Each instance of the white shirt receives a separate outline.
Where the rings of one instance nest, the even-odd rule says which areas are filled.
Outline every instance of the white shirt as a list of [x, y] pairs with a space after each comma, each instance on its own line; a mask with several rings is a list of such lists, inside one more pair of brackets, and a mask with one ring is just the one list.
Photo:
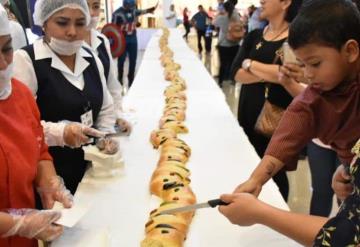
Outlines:
[[168, 12], [166, 17], [165, 20], [166, 27], [171, 28], [176, 28], [176, 22], [177, 18], [176, 13], [177, 12], [169, 10], [169, 12]]
[[92, 50], [92, 52], [98, 55], [97, 47], [98, 48], [101, 44], [102, 40], [101, 42], [100, 36], [105, 42], [105, 46], [110, 60], [109, 74], [107, 82], [107, 86], [110, 93], [113, 99], [114, 103], [115, 113], [117, 118], [123, 118], [122, 109], [122, 97], [121, 93], [122, 91], [122, 87], [120, 83], [117, 78], [117, 72], [116, 74], [117, 69], [114, 64], [112, 57], [110, 46], [110, 44], [107, 38], [95, 29], [91, 29], [91, 48], [89, 44], [84, 41], [84, 46]]
[[[83, 75], [83, 71], [89, 66], [89, 64], [84, 57], [92, 57], [89, 53], [83, 49], [79, 50], [76, 55], [75, 66], [74, 72], [71, 71], [49, 47], [41, 39], [34, 41], [34, 46], [35, 60], [39, 60], [47, 58], [51, 58], [51, 67], [60, 71], [69, 82], [80, 90], [83, 90], [85, 84]], [[94, 54], [94, 57], [98, 66], [103, 90], [103, 104], [98, 116], [97, 121], [94, 123], [95, 127], [101, 131], [108, 132], [114, 132], [115, 118], [113, 100], [107, 88], [102, 65], [100, 60]], [[29, 87], [35, 98], [36, 98], [38, 87], [38, 83], [33, 64], [31, 59], [27, 52], [23, 50], [19, 50], [14, 53], [14, 77]], [[67, 121], [65, 120], [57, 123], [42, 121], [46, 141], [49, 146], [64, 146], [63, 133]], [[48, 73], [46, 70], [44, 73]]]

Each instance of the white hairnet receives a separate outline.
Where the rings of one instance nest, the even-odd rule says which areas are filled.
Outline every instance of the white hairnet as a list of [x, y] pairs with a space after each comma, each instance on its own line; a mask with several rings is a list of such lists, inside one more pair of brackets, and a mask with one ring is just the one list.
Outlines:
[[10, 26], [7, 13], [3, 6], [1, 4], [0, 7], [0, 36], [9, 35], [11, 33], [10, 30]]
[[88, 25], [90, 21], [90, 15], [88, 7], [87, 2], [86, 0], [37, 0], [35, 4], [33, 17], [34, 19], [34, 24], [39, 26], [43, 26], [46, 21], [54, 14], [59, 11], [65, 8], [70, 8], [77, 9], [81, 10], [84, 14], [86, 18], [86, 25]]
[[9, 0], [0, 0], [0, 2], [3, 6], [4, 5], [10, 2], [9, 1]]

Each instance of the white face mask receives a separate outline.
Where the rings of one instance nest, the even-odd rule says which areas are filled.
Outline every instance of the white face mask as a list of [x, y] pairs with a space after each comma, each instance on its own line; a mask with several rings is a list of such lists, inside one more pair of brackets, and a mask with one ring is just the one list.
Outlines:
[[89, 25], [89, 29], [96, 29], [98, 25], [100, 18], [101, 17], [97, 16], [95, 17], [91, 17], [90, 23]]
[[4, 99], [8, 97], [11, 93], [11, 79], [13, 75], [13, 63], [10, 63], [5, 70], [0, 70], [0, 99]]
[[61, 40], [56, 38], [51, 37], [50, 41], [48, 44], [53, 51], [61, 55], [69, 56], [74, 54], [78, 51], [79, 51], [83, 43], [83, 40], [78, 40], [70, 42], [65, 40]]

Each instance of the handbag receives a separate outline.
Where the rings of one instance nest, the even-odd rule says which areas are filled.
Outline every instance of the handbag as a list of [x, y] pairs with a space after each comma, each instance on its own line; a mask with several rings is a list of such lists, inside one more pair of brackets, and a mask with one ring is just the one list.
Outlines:
[[[277, 106], [271, 103], [268, 99], [269, 91], [271, 86], [272, 85], [268, 84], [265, 86], [265, 101], [262, 109], [259, 115], [255, 124], [254, 130], [258, 133], [269, 138], [271, 138], [271, 137], [275, 131], [285, 111], [286, 110], [281, 107]], [[277, 50], [275, 58], [272, 64], [275, 64], [281, 57], [281, 51]]]
[[271, 85], [267, 85], [265, 89], [265, 101], [262, 109], [258, 117], [254, 128], [256, 132], [265, 136], [271, 138], [271, 137], [279, 124], [280, 121], [285, 111], [286, 110], [269, 102], [268, 97], [269, 90]]

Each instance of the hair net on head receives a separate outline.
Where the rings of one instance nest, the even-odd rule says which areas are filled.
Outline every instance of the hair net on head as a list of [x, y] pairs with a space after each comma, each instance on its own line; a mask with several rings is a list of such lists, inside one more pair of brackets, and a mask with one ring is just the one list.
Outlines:
[[10, 26], [7, 13], [3, 6], [1, 4], [0, 7], [0, 36], [8, 35], [12, 32], [10, 30]]
[[9, 3], [9, 0], [0, 0], [0, 2], [3, 6], [4, 5]]
[[54, 14], [59, 11], [65, 8], [70, 8], [77, 9], [81, 10], [84, 14], [86, 18], [86, 25], [88, 25], [90, 21], [90, 15], [88, 7], [87, 2], [86, 0], [37, 0], [35, 4], [33, 17], [34, 19], [34, 24], [39, 26], [43, 26], [46, 21]]

